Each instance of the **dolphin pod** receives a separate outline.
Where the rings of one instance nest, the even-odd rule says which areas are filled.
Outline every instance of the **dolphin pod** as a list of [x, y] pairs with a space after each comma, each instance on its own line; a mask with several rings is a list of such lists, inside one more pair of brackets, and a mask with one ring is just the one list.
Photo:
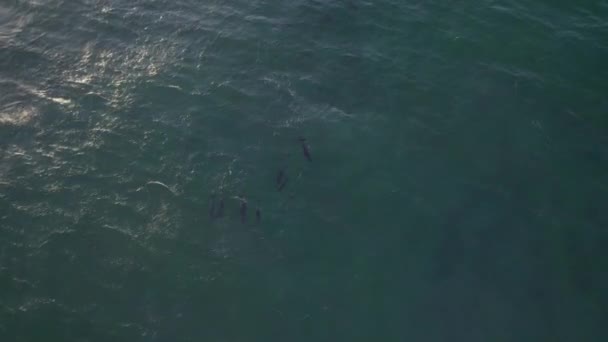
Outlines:
[[[223, 197], [219, 197], [214, 194], [210, 197], [209, 210], [209, 218], [213, 220], [225, 217], [224, 216], [224, 210], [225, 206]], [[278, 192], [281, 192], [285, 187], [289, 179], [284, 168], [280, 168], [277, 172], [275, 180], [275, 185]], [[244, 224], [247, 222], [248, 203], [246, 197], [233, 197], [240, 200], [239, 211], [240, 222]], [[298, 140], [301, 146], [303, 156], [308, 162], [312, 162], [312, 158], [309, 146], [305, 137], [299, 136]], [[258, 207], [255, 211], [255, 222], [259, 224], [262, 219], [261, 209]]]

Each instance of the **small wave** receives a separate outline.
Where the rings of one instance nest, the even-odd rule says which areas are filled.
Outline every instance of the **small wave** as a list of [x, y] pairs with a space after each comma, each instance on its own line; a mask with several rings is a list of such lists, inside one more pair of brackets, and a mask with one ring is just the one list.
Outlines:
[[41, 91], [34, 91], [34, 95], [35, 94], [44, 99], [63, 105], [68, 105], [72, 103], [72, 100], [65, 98], [48, 96], [45, 92]]
[[28, 84], [21, 81], [6, 79], [1, 81], [3, 81], [6, 85], [10, 86], [12, 91], [16, 93], [26, 93], [34, 96], [38, 98], [56, 103], [62, 105], [67, 105], [72, 104], [72, 100], [67, 98], [56, 96], [52, 96], [48, 94], [46, 90], [39, 89], [34, 86]]
[[31, 311], [34, 310], [34, 311], [40, 309], [41, 307], [48, 306], [53, 306], [57, 305], [56, 300], [57, 299], [45, 297], [33, 297], [35, 298], [30, 298], [25, 301], [19, 308], [20, 311], [25, 312]]
[[93, 43], [88, 44], [83, 47], [75, 67], [64, 72], [64, 79], [69, 82], [96, 87], [96, 95], [109, 99], [108, 104], [115, 108], [127, 107], [131, 102], [134, 88], [142, 80], [157, 76], [166, 66], [171, 64], [174, 59], [174, 48], [170, 42], [161, 39], [151, 43], [147, 42], [121, 50], [117, 49], [111, 50], [100, 47]]
[[33, 107], [29, 107], [27, 108], [16, 108], [12, 110], [4, 110], [0, 111], [0, 126], [22, 126], [26, 125], [31, 122], [34, 117], [36, 116], [37, 112]]
[[179, 195], [178, 194], [176, 190], [163, 183], [159, 181], [150, 181], [146, 183], [146, 186], [150, 186], [164, 188], [175, 196]]
[[25, 16], [18, 13], [13, 9], [4, 5], [0, 5], [0, 42], [8, 41], [14, 37], [23, 30], [30, 20], [30, 16]]

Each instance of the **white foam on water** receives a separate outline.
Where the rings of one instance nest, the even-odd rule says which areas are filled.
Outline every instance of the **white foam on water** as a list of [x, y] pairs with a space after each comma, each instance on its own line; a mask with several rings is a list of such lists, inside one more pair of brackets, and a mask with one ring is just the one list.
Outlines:
[[26, 108], [0, 109], [0, 126], [6, 126], [4, 125], [13, 126], [22, 126], [26, 125], [37, 115], [37, 111], [32, 107], [26, 107]]

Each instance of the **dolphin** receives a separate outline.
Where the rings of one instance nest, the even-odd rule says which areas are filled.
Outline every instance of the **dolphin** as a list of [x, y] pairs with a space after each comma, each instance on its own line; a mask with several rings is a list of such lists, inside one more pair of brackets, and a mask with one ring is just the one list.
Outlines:
[[222, 197], [219, 202], [219, 206], [215, 216], [218, 218], [222, 218], [224, 215], [224, 201]]
[[288, 178], [284, 178], [283, 182], [280, 184], [279, 184], [278, 188], [277, 188], [279, 192], [283, 190], [283, 189], [286, 185], [288, 180]]
[[209, 216], [212, 219], [214, 219], [216, 215], [216, 203], [215, 196], [212, 196], [210, 201]]
[[303, 153], [306, 159], [310, 162], [312, 162], [312, 159], [309, 148], [306, 142], [306, 138], [302, 137], [298, 137], [300, 138], [298, 139], [301, 143]]
[[277, 186], [278, 186], [282, 183], [284, 178], [285, 178], [285, 173], [284, 169], [280, 169], [277, 174], [276, 181]]
[[240, 206], [240, 213], [241, 223], [245, 223], [246, 222], [247, 214], [247, 202], [245, 201], [243, 201]]

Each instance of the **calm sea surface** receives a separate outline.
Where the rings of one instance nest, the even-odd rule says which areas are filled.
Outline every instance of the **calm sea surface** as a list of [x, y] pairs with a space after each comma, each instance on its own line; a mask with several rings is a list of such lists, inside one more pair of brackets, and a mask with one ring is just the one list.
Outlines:
[[354, 341], [571, 342], [608, 342], [608, 1], [551, 1], [269, 0], [0, 0], [0, 340], [9, 342], [62, 341], [350, 342]]

